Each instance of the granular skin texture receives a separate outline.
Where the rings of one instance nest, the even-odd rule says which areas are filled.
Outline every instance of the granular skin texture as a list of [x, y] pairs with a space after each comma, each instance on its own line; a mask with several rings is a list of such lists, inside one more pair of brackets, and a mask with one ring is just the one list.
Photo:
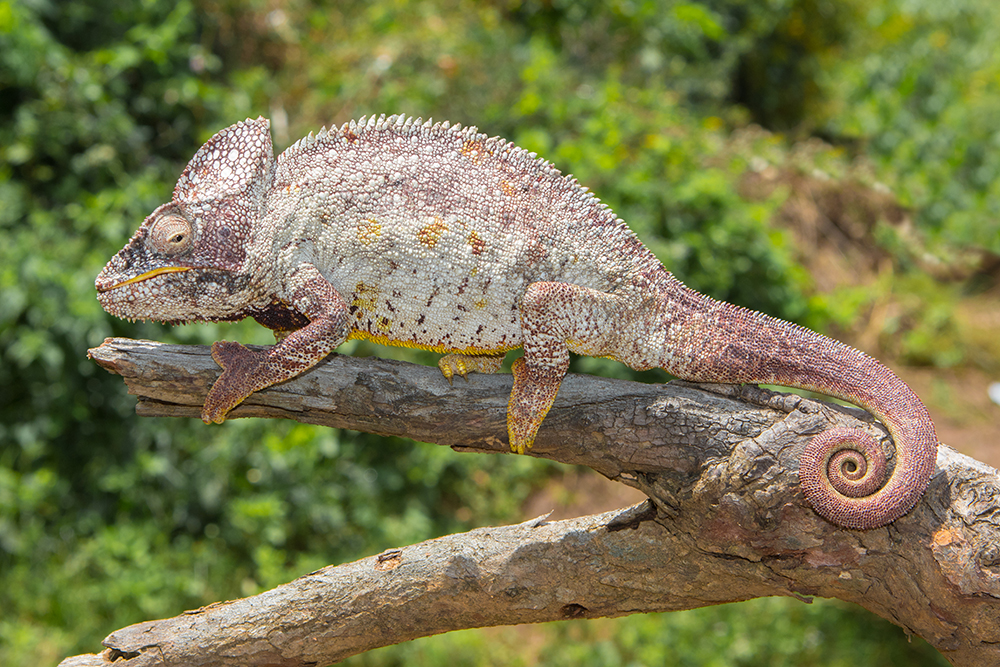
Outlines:
[[471, 128], [384, 115], [311, 134], [274, 158], [267, 119], [247, 120], [220, 131], [198, 151], [180, 177], [171, 200], [154, 211], [96, 279], [98, 298], [106, 311], [123, 318], [165, 321], [235, 321], [249, 316], [275, 331], [279, 343], [265, 351], [252, 351], [234, 342], [216, 342], [212, 355], [225, 371], [209, 392], [202, 418], [216, 423], [251, 393], [304, 372], [350, 337], [437, 351], [444, 376], [497, 371], [506, 352], [523, 346], [525, 355], [513, 365], [514, 383], [508, 406], [508, 433], [512, 450], [521, 452], [530, 447], [567, 371], [571, 352], [613, 358], [637, 370], [659, 367], [678, 377], [696, 382], [761, 383], [808, 389], [861, 405], [887, 426], [896, 446], [896, 462], [887, 480], [885, 455], [872, 437], [860, 431], [835, 429], [814, 437], [800, 459], [800, 483], [811, 506], [832, 523], [864, 530], [887, 524], [908, 512], [923, 495], [935, 464], [937, 442], [932, 421], [918, 397], [886, 367], [853, 348], [796, 325], [704, 296], [680, 283], [613, 212], [576, 181], [525, 150]]

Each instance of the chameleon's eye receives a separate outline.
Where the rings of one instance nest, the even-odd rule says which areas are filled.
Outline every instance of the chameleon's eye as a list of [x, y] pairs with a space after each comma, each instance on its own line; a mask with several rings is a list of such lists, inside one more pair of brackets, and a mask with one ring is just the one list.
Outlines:
[[191, 247], [193, 234], [191, 224], [184, 218], [178, 215], [167, 215], [156, 221], [151, 228], [150, 241], [154, 251], [170, 255], [180, 254]]

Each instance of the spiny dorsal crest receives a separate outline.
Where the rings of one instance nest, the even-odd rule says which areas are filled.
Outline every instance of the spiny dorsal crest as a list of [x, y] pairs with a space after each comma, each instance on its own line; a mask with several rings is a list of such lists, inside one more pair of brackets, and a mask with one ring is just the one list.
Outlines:
[[240, 194], [251, 188], [264, 188], [273, 158], [273, 152], [268, 120], [259, 116], [256, 120], [248, 119], [221, 130], [200, 148], [188, 164], [178, 181], [174, 191], [174, 201], [188, 203], [223, 200]]
[[345, 123], [339, 128], [328, 129], [324, 127], [316, 134], [311, 133], [294, 143], [278, 157], [278, 163], [286, 163], [303, 157], [310, 149], [321, 151], [327, 146], [383, 141], [388, 137], [416, 137], [421, 140], [453, 143], [456, 148], [466, 145], [479, 144], [479, 150], [504, 164], [524, 168], [533, 167], [543, 174], [561, 182], [568, 192], [568, 205], [574, 209], [588, 208], [600, 210], [602, 217], [610, 217], [624, 225], [589, 189], [582, 185], [570, 174], [564, 175], [548, 161], [538, 157], [536, 153], [521, 148], [501, 137], [491, 137], [478, 131], [477, 127], [452, 124], [447, 121], [435, 123], [430, 119], [424, 122], [422, 118], [396, 114], [388, 116], [366, 116]]
[[430, 141], [441, 139], [460, 142], [481, 142], [483, 151], [511, 162], [536, 162], [541, 166], [554, 170], [547, 161], [539, 159], [536, 154], [520, 148], [500, 137], [491, 137], [479, 132], [475, 126], [465, 126], [446, 122], [434, 123], [431, 119], [424, 121], [420, 118], [399, 115], [383, 116], [364, 117], [344, 123], [339, 129], [322, 128], [317, 134], [311, 133], [296, 142], [280, 155], [279, 161], [283, 162], [294, 159], [310, 148], [339, 143], [346, 145], [359, 142], [382, 140], [388, 135], [395, 136], [417, 137]]

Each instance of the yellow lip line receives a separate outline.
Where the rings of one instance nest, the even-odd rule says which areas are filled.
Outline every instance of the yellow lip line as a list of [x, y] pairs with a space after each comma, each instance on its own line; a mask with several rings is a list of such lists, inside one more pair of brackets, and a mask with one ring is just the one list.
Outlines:
[[191, 267], [160, 267], [131, 278], [111, 286], [101, 291], [109, 291], [127, 285], [146, 280], [161, 274], [186, 271]]

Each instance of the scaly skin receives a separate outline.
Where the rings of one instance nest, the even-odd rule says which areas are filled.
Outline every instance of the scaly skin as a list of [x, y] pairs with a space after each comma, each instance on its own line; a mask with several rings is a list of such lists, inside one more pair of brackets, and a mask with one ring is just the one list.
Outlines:
[[817, 513], [842, 526], [863, 529], [884, 525], [907, 513], [922, 496], [934, 467], [937, 443], [932, 422], [918, 398], [888, 369], [854, 349], [792, 324], [714, 300], [690, 290], [674, 278], [615, 215], [573, 179], [503, 139], [486, 137], [474, 129], [396, 117], [371, 119], [305, 138], [274, 159], [267, 120], [248, 120], [221, 131], [197, 152], [179, 179], [172, 200], [155, 210], [97, 278], [98, 299], [116, 316], [175, 322], [195, 320], [232, 321], [250, 316], [278, 333], [278, 342], [266, 352], [253, 352], [236, 343], [216, 342], [212, 355], [225, 370], [207, 397], [202, 416], [206, 422], [219, 422], [249, 394], [302, 373], [350, 337], [444, 352], [439, 365], [445, 377], [498, 370], [506, 351], [522, 346], [526, 354], [513, 365], [514, 383], [508, 407], [508, 433], [512, 451], [529, 449], [567, 370], [570, 352], [615, 358], [636, 369], [659, 367], [687, 380], [732, 383], [765, 383], [804, 388], [841, 398], [868, 409], [887, 426], [896, 444], [897, 462], [889, 479], [882, 450], [867, 433], [835, 429], [813, 438], [800, 460], [800, 477], [805, 495]]

